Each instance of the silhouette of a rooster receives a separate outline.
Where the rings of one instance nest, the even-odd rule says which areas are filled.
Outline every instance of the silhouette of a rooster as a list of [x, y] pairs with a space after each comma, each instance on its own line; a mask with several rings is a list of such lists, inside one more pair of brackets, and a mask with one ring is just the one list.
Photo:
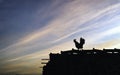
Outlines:
[[83, 48], [84, 43], [85, 45], [85, 40], [86, 39], [80, 38], [80, 43], [76, 41], [76, 39], [73, 40], [75, 44], [75, 45], [78, 50]]

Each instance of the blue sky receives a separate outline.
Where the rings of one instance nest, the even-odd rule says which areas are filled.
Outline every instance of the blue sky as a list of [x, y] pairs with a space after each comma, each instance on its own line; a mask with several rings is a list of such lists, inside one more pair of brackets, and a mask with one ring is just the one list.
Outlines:
[[0, 73], [20, 73], [25, 74], [25, 73], [29, 74], [36, 73], [41, 73], [40, 68], [38, 67], [42, 66], [40, 63], [42, 58], [47, 58], [49, 53], [52, 52], [59, 52], [62, 50], [66, 50], [74, 48], [74, 44], [72, 41], [75, 37], [77, 40], [81, 37], [85, 38], [86, 39], [86, 43], [84, 47], [86, 49], [99, 48], [97, 49], [108, 48], [120, 48], [120, 43], [119, 45], [120, 39], [120, 9], [119, 11], [120, 5], [120, 0], [0, 0], [0, 62]]

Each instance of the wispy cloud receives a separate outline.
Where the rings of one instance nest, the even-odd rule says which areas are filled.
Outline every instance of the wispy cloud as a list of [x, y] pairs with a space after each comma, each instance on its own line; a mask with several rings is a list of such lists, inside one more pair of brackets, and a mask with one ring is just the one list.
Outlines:
[[[20, 69], [13, 70], [16, 68], [18, 68], [21, 66], [30, 65], [25, 67], [33, 67], [32, 63], [33, 65], [33, 63], [37, 63], [37, 65], [34, 65], [36, 67], [40, 65], [38, 60], [43, 57], [48, 57], [48, 54], [51, 52], [58, 52], [62, 50], [65, 50], [70, 49], [73, 47], [74, 49], [74, 44], [72, 43], [72, 39], [77, 38], [78, 40], [81, 36], [85, 38], [86, 40], [85, 48], [94, 48], [92, 47], [101, 48], [105, 47], [109, 48], [118, 47], [119, 43], [119, 38], [120, 36], [117, 35], [115, 35], [120, 33], [120, 28], [119, 24], [120, 16], [120, 10], [119, 12], [120, 5], [119, 1], [105, 0], [106, 1], [102, 0], [101, 1], [97, 0], [92, 1], [88, 0], [79, 0], [64, 2], [64, 0], [62, 1], [58, 1], [56, 0], [50, 7], [48, 6], [49, 9], [44, 13], [41, 12], [46, 10], [43, 8], [39, 9], [36, 12], [33, 23], [30, 25], [37, 24], [41, 24], [39, 21], [39, 19], [44, 19], [46, 23], [45, 22], [45, 26], [40, 27], [28, 34], [23, 36], [17, 40], [18, 41], [13, 44], [8, 46], [0, 51], [0, 56], [1, 54], [0, 60], [4, 60], [0, 63], [2, 67], [6, 65], [7, 67], [5, 68], [9, 71], [23, 71]], [[50, 18], [50, 20], [46, 20], [46, 16]], [[38, 18], [38, 15], [42, 15], [41, 17], [39, 16]], [[32, 62], [28, 64], [28, 61], [30, 62]], [[28, 70], [30, 69], [28, 68], [27, 68]], [[116, 40], [117, 38], [117, 42]]]

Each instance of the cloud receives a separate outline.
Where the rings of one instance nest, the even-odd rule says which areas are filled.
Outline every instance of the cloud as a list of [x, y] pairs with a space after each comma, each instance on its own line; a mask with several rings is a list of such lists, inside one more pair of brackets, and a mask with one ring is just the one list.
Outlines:
[[[56, 1], [54, 5], [49, 8], [50, 9], [45, 11], [48, 13], [43, 14], [43, 16], [39, 18], [37, 15], [41, 14], [41, 10], [39, 8], [38, 10], [34, 20], [38, 19], [32, 24], [39, 24], [39, 19], [45, 18], [48, 16], [55, 16], [55, 17], [50, 19], [45, 25], [40, 28], [38, 28], [29, 34], [24, 36], [21, 38], [19, 38], [17, 42], [1, 50], [0, 53], [1, 56], [0, 59], [4, 61], [0, 62], [5, 65], [8, 65], [8, 67], [6, 67], [8, 71], [14, 71], [15, 68], [21, 68], [20, 66], [26, 66], [28, 70], [29, 66], [32, 67], [34, 66], [30, 64], [37, 63], [36, 67], [37, 66], [41, 65], [36, 62], [40, 62], [40, 58], [47, 57], [50, 52], [58, 52], [62, 50], [67, 50], [73, 48], [74, 48], [74, 43], [73, 45], [72, 39], [77, 38], [77, 39], [82, 36], [86, 39], [85, 49], [86, 48], [91, 48], [95, 47], [100, 48], [106, 47], [109, 48], [118, 47], [119, 43], [119, 36], [115, 35], [120, 33], [119, 18], [120, 15], [119, 14], [120, 3], [112, 2], [112, 0], [108, 4], [109, 0], [102, 1], [96, 0], [92, 1], [92, 2], [89, 0], [82, 1], [84, 0], [77, 0], [75, 1], [71, 1], [62, 5], [58, 7], [54, 7], [59, 4], [59, 1]], [[114, 34], [116, 39], [117, 37], [117, 42], [113, 37]], [[22, 69], [18, 69], [15, 71], [19, 71]], [[28, 65], [28, 61], [32, 63], [30, 63]], [[52, 12], [51, 10], [52, 8]], [[109, 36], [109, 40], [108, 38]]]

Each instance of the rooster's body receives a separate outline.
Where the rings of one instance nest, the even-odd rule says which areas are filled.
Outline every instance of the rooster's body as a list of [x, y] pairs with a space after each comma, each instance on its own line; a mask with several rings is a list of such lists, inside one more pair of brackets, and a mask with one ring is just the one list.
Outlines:
[[78, 50], [83, 48], [83, 43], [84, 45], [85, 41], [83, 38], [80, 38], [80, 43], [75, 40], [77, 39], [72, 40], [74, 41], [75, 45]]

